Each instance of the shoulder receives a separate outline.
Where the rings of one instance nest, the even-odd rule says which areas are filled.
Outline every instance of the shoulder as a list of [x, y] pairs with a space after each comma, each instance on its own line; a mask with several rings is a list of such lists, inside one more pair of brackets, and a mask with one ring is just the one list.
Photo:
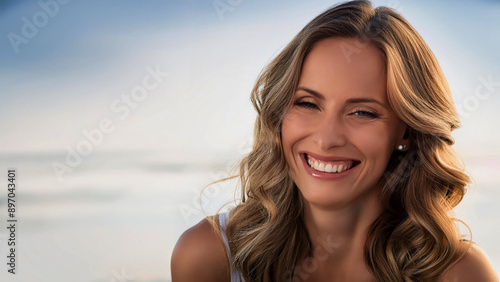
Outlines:
[[486, 254], [477, 244], [468, 242], [463, 242], [461, 247], [465, 253], [458, 261], [447, 269], [440, 278], [439, 281], [444, 282], [452, 281], [455, 282], [467, 281], [486, 282], [500, 281], [489, 259]]
[[219, 239], [219, 235], [215, 232], [209, 220], [205, 218], [196, 225], [185, 231], [180, 237], [172, 253], [171, 264], [172, 282], [210, 281], [228, 281], [228, 265], [224, 243]]

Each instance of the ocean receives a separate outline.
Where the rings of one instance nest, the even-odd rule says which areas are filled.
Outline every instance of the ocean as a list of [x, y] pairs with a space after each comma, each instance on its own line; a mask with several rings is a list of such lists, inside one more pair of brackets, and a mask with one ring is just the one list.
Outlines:
[[[236, 180], [214, 184], [201, 193], [202, 188], [213, 181], [229, 176], [231, 167], [242, 156], [239, 152], [223, 155], [190, 156], [182, 157], [178, 153], [146, 152], [95, 152], [88, 156], [70, 172], [65, 173], [60, 182], [52, 167], [53, 162], [65, 163], [65, 156], [61, 154], [4, 153], [0, 155], [0, 167], [4, 172], [0, 178], [0, 187], [5, 187], [0, 194], [0, 218], [7, 227], [8, 212], [7, 169], [16, 168], [15, 212], [16, 224], [16, 256], [15, 275], [8, 273], [9, 266], [5, 263], [0, 265], [0, 281], [170, 281], [170, 257], [178, 237], [187, 229], [225, 204], [234, 204], [234, 192], [237, 187]], [[500, 228], [500, 206], [495, 201], [500, 198], [496, 177], [499, 167], [498, 157], [476, 157], [464, 158], [470, 173], [474, 176], [476, 188], [471, 188], [463, 201], [456, 209], [457, 216], [472, 228], [472, 237], [489, 255], [497, 271], [500, 270], [500, 244], [496, 238]], [[7, 260], [10, 252], [8, 245], [10, 234], [8, 229], [2, 228], [0, 232], [0, 256]]]

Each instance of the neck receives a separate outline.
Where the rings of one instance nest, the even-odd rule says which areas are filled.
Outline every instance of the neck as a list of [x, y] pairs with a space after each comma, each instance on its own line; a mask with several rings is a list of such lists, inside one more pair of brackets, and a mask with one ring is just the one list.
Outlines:
[[381, 208], [380, 203], [377, 197], [368, 197], [364, 200], [360, 200], [345, 207], [339, 208], [331, 208], [319, 207], [305, 201], [304, 212], [304, 221], [311, 243], [313, 253], [311, 254], [319, 263], [330, 267], [335, 266], [346, 271], [349, 266], [364, 264], [364, 246], [368, 230], [370, 226], [381, 213]]

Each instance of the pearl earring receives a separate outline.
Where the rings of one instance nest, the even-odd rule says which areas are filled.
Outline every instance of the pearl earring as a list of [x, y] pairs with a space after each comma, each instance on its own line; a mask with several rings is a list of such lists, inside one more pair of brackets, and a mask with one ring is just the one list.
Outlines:
[[398, 150], [403, 151], [405, 150], [407, 146], [405, 145], [399, 145], [398, 148]]

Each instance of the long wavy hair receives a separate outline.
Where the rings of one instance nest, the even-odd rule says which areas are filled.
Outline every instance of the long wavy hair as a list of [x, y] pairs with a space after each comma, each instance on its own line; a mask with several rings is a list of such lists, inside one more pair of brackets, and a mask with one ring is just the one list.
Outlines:
[[292, 103], [292, 97], [298, 82], [304, 59], [317, 41], [333, 37], [356, 38], [364, 44], [346, 47], [346, 56], [355, 55], [368, 43], [378, 47], [384, 55], [387, 69], [387, 94], [389, 103], [396, 114], [407, 126], [406, 137], [410, 139], [409, 151], [393, 153], [386, 171], [382, 177], [383, 187], [380, 193], [383, 211], [370, 227], [364, 247], [365, 264], [379, 281], [429, 281], [436, 278], [460, 256], [460, 234], [452, 210], [463, 198], [469, 179], [462, 163], [451, 146], [454, 142], [451, 133], [460, 123], [447, 82], [433, 53], [412, 26], [394, 10], [386, 7], [373, 8], [369, 1], [351, 1], [332, 7], [318, 16], [305, 26], [268, 66], [261, 72], [251, 93], [251, 100], [257, 112], [252, 151], [239, 162], [239, 178], [241, 186], [241, 202], [230, 211], [226, 232], [231, 253], [229, 266], [239, 271], [247, 281], [291, 281], [294, 277], [294, 267], [313, 250], [303, 221], [303, 199], [289, 174], [289, 168], [285, 158], [280, 135], [282, 120]]

